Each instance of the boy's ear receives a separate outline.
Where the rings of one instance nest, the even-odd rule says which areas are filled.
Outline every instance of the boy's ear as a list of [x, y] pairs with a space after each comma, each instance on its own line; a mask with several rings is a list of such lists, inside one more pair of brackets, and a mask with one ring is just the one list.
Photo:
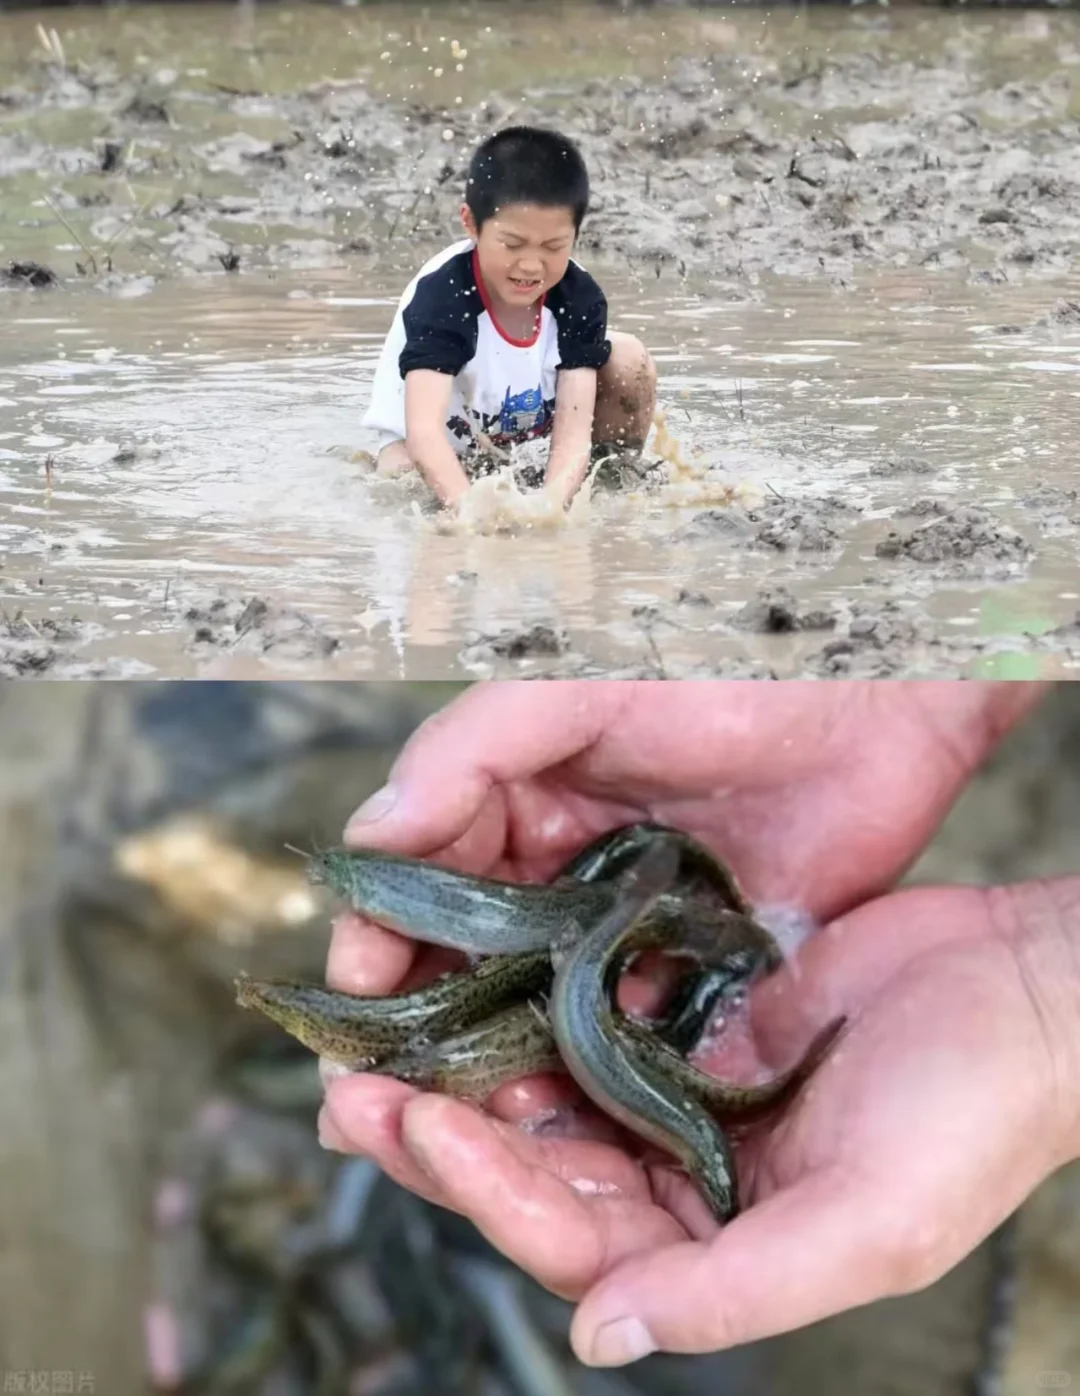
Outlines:
[[467, 234], [474, 242], [478, 239], [479, 233], [474, 216], [467, 203], [463, 203], [461, 210], [461, 215], [462, 223]]

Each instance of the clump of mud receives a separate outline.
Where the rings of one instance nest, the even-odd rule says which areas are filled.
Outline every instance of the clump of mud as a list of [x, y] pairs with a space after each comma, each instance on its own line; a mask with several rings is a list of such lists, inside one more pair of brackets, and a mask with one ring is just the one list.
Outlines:
[[857, 513], [856, 508], [834, 495], [820, 499], [782, 500], [770, 499], [748, 511], [736, 506], [703, 510], [671, 534], [672, 542], [694, 542], [713, 539], [780, 552], [829, 552], [839, 544], [840, 536], [830, 520], [836, 520], [838, 516]]
[[190, 606], [183, 617], [191, 628], [190, 647], [197, 650], [218, 649], [260, 655], [273, 651], [283, 658], [326, 658], [339, 648], [340, 641], [322, 629], [313, 619], [301, 612], [277, 606], [257, 596], [246, 599], [234, 599], [218, 596], [207, 604]]
[[537, 624], [522, 632], [507, 631], [488, 639], [488, 646], [496, 656], [515, 659], [566, 654], [570, 647], [568, 636], [564, 630], [543, 624]]
[[18, 288], [43, 289], [55, 286], [58, 281], [56, 274], [49, 268], [35, 261], [11, 261], [5, 268], [0, 269], [0, 284]]
[[5, 614], [0, 619], [0, 678], [25, 678], [45, 675], [52, 670], [64, 653], [64, 647], [81, 638], [81, 621], [75, 616], [57, 619], [47, 618], [31, 621], [19, 610], [12, 617]]
[[776, 634], [832, 629], [837, 624], [837, 615], [834, 609], [803, 609], [788, 588], [778, 586], [763, 589], [734, 615], [731, 622], [734, 626], [759, 633]]
[[462, 660], [469, 665], [488, 663], [499, 659], [515, 661], [556, 658], [568, 655], [571, 651], [569, 636], [562, 628], [542, 623], [538, 623], [523, 629], [507, 629], [491, 634], [481, 634], [474, 637], [462, 652]]
[[931, 497], [921, 497], [902, 507], [899, 511], [901, 515], [923, 518], [939, 518], [948, 514], [953, 506], [945, 501]]
[[674, 604], [678, 606], [687, 606], [701, 608], [711, 608], [715, 603], [706, 593], [683, 587], [679, 589], [674, 599]]
[[1053, 485], [1041, 480], [1030, 493], [1018, 501], [1023, 507], [1036, 511], [1049, 510], [1053, 512], [1063, 512], [1080, 508], [1080, 491], [1073, 489], [1067, 489]]
[[711, 539], [745, 543], [754, 537], [754, 525], [748, 515], [741, 510], [730, 508], [715, 508], [698, 512], [690, 521], [671, 532], [670, 541], [675, 543]]
[[910, 667], [912, 651], [915, 647], [930, 642], [933, 631], [924, 617], [908, 615], [897, 601], [887, 601], [881, 604], [860, 602], [854, 606], [843, 633], [830, 641], [806, 663], [810, 671], [822, 677], [838, 677], [856, 673], [862, 677], [884, 676], [899, 673]]
[[1021, 565], [1029, 561], [1035, 550], [1015, 529], [996, 523], [987, 510], [975, 507], [962, 507], [905, 535], [894, 531], [876, 545], [876, 555], [884, 559], [903, 558], [922, 563], [960, 563]]
[[1038, 318], [1035, 322], [1036, 326], [1043, 326], [1069, 328], [1075, 328], [1080, 327], [1080, 302], [1063, 298], [1059, 298], [1045, 315]]
[[797, 502], [771, 501], [749, 515], [751, 521], [765, 520], [755, 534], [755, 544], [781, 552], [828, 552], [840, 542], [838, 533], [826, 519], [836, 512], [829, 504], [811, 500], [801, 500]]
[[869, 469], [869, 473], [872, 477], [883, 478], [893, 478], [906, 475], [924, 475], [933, 473], [935, 466], [925, 456], [891, 456], [885, 460], [872, 464]]
[[1041, 534], [1045, 536], [1058, 536], [1073, 533], [1080, 527], [1080, 491], [1067, 489], [1040, 482], [1035, 489], [1018, 501], [1021, 507], [1038, 517]]

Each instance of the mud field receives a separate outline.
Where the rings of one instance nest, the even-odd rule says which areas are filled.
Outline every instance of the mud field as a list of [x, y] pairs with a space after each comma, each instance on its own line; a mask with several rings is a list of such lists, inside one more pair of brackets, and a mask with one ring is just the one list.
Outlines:
[[[1069, 431], [1080, 409], [1080, 276], [1071, 266], [1080, 226], [1080, 12], [817, 8], [772, 13], [529, 5], [281, 9], [213, 8], [0, 14], [0, 674], [408, 677], [514, 675], [1074, 675], [1080, 664], [1080, 502]], [[475, 141], [509, 119], [557, 122], [584, 146], [596, 197], [579, 254], [608, 291], [614, 325], [645, 337], [660, 366], [660, 413], [649, 455], [665, 462], [661, 489], [585, 498], [558, 527], [506, 478], [475, 487], [464, 526], [442, 532], [420, 488], [373, 479], [359, 415], [397, 295], [423, 259], [455, 236], [464, 164]]]

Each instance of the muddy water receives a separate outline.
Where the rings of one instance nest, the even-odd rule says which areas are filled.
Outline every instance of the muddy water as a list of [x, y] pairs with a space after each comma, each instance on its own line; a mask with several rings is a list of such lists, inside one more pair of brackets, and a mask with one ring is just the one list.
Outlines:
[[[20, 672], [244, 676], [276, 673], [428, 677], [458, 674], [1063, 674], [1080, 668], [1080, 503], [1069, 445], [1080, 407], [1080, 279], [1070, 268], [1080, 197], [1074, 66], [1080, 49], [1078, 16], [795, 15], [585, 12], [492, 9], [232, 12], [185, 9], [181, 15], [133, 10], [64, 18], [59, 52], [44, 53], [35, 15], [0, 16], [0, 263], [35, 257], [62, 277], [53, 289], [0, 291], [0, 598], [9, 632], [0, 660]], [[437, 533], [422, 489], [372, 478], [359, 423], [377, 350], [404, 279], [452, 230], [458, 175], [470, 143], [499, 119], [556, 112], [587, 148], [599, 199], [580, 254], [608, 290], [614, 325], [644, 337], [660, 366], [661, 428], [648, 453], [665, 459], [666, 484], [654, 494], [594, 495], [561, 529], [527, 528], [527, 500], [478, 489], [513, 534]], [[517, 58], [529, 43], [528, 87]]]
[[[89, 633], [83, 656], [178, 675], [198, 668], [231, 673], [278, 658], [314, 662], [319, 646], [294, 637], [262, 656], [199, 636], [184, 614], [221, 593], [256, 594], [281, 607], [300, 607], [341, 647], [323, 661], [329, 671], [435, 676], [455, 666], [469, 637], [550, 625], [597, 665], [718, 663], [748, 655], [781, 667], [825, 643], [820, 631], [757, 637], [730, 623], [756, 587], [785, 584], [808, 610], [897, 598], [959, 641], [1049, 629], [1080, 611], [1076, 525], [1050, 495], [1056, 528], [1038, 508], [1040, 482], [1067, 492], [1076, 483], [1066, 442], [1080, 406], [1080, 333], [995, 332], [1001, 320], [1030, 324], [1045, 296], [929, 285], [924, 274], [865, 280], [857, 329], [846, 297], [795, 285], [775, 286], [760, 302], [720, 303], [689, 294], [612, 284], [616, 323], [648, 338], [661, 367], [661, 406], [686, 472], [660, 495], [594, 496], [586, 514], [565, 529], [512, 536], [439, 536], [418, 512], [420, 491], [369, 476], [358, 421], [395, 285], [367, 274], [162, 285], [150, 296], [102, 303], [88, 290], [48, 304], [22, 297], [15, 320], [20, 352], [3, 370], [4, 429], [0, 453], [5, 605], [35, 604], [35, 616], [77, 610]], [[985, 506], [1038, 545], [1028, 568], [1007, 560], [989, 581], [983, 563], [939, 565], [881, 559], [873, 551], [915, 499]], [[730, 515], [704, 512], [710, 493], [736, 481], [746, 487], [755, 520], [805, 503], [814, 551], [783, 551], [758, 543], [759, 523], [729, 532]], [[52, 454], [50, 492], [42, 462]]]

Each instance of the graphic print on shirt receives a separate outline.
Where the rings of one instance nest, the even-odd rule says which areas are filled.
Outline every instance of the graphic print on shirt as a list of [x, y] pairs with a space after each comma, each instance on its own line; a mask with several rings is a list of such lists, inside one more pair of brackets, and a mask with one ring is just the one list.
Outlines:
[[512, 395], [508, 387], [501, 413], [499, 425], [501, 433], [513, 436], [521, 434], [536, 435], [546, 426], [549, 415], [544, 401], [542, 387], [538, 386]]
[[507, 337], [493, 317], [470, 240], [456, 244], [427, 263], [403, 294], [376, 370], [370, 405], [363, 420], [389, 440], [406, 438], [404, 378], [410, 371], [427, 368], [454, 378], [446, 422], [448, 440], [459, 455], [471, 451], [481, 434], [502, 448], [551, 433], [558, 368], [602, 368], [610, 354], [606, 301], [596, 281], [573, 261], [561, 281], [541, 299], [535, 336], [529, 341]]

